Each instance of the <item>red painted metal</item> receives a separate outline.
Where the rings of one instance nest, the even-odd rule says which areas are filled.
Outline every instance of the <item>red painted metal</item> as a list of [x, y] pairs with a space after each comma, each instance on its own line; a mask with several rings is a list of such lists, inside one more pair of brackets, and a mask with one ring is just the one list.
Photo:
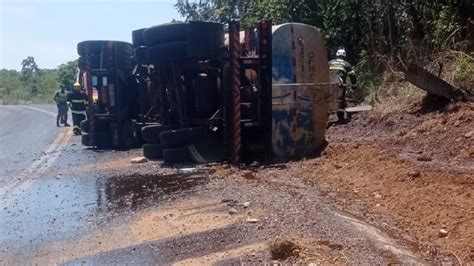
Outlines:
[[229, 36], [230, 58], [231, 77], [232, 83], [232, 100], [233, 113], [232, 150], [232, 162], [236, 164], [240, 163], [241, 157], [241, 115], [240, 82], [240, 37], [240, 26], [238, 21], [232, 21], [229, 26]]

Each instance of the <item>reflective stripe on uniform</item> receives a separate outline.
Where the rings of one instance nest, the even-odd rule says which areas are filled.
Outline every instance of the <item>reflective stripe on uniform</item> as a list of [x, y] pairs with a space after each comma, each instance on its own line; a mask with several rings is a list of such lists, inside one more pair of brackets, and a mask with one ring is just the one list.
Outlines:
[[69, 102], [74, 103], [85, 103], [86, 101], [84, 99], [74, 100], [74, 99]]
[[336, 65], [332, 65], [328, 68], [331, 70], [333, 70], [344, 71], [345, 73], [346, 69], [344, 67]]
[[353, 70], [352, 70], [347, 73], [350, 75], [355, 75], [355, 71]]
[[80, 129], [80, 127], [76, 125], [75, 126], [74, 124], [73, 129]]
[[79, 111], [71, 110], [71, 113], [74, 114], [79, 114], [86, 115], [86, 111]]

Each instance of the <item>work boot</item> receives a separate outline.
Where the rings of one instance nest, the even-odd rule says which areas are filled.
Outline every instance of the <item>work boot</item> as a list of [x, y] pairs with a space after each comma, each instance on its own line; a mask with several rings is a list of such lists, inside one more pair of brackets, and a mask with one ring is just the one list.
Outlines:
[[337, 121], [338, 124], [344, 124], [346, 123], [345, 114], [343, 111], [337, 111], [337, 114], [336, 112], [338, 120]]
[[73, 131], [74, 135], [81, 135], [81, 133], [80, 129], [76, 128], [74, 128]]
[[64, 124], [65, 127], [70, 127], [70, 123], [69, 125], [66, 121]]

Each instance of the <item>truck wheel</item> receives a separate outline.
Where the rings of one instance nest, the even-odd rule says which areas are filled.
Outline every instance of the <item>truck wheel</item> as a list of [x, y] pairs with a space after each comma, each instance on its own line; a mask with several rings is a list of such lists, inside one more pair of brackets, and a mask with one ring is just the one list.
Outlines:
[[89, 134], [82, 134], [81, 137], [81, 144], [84, 146], [91, 146], [91, 139]]
[[78, 59], [78, 66], [80, 70], [88, 70], [90, 69], [90, 65], [86, 58], [87, 57], [81, 56]]
[[[78, 60], [78, 65], [79, 69], [84, 70], [96, 69], [103, 68], [112, 68], [116, 66], [112, 65], [111, 65], [107, 62], [102, 62], [101, 57], [99, 54], [94, 54], [92, 55], [88, 55], [80, 56]], [[116, 65], [118, 69], [129, 70], [132, 68], [132, 58], [133, 54], [131, 53], [126, 53], [117, 57], [116, 61]]]
[[90, 125], [90, 120], [88, 119], [81, 121], [80, 124], [81, 131], [85, 133], [89, 133]]
[[99, 133], [95, 133], [94, 136], [94, 137], [91, 141], [91, 146], [94, 146], [99, 149], [107, 149], [112, 147], [112, 136], [108, 135], [110, 134]]
[[184, 22], [171, 22], [173, 23], [168, 23], [151, 27], [144, 30], [143, 35], [145, 45], [150, 46], [156, 45], [161, 43], [182, 41], [186, 41], [188, 32], [189, 24]]
[[133, 48], [131, 44], [126, 42], [118, 41], [98, 40], [94, 40], [92, 41], [84, 41], [77, 44], [77, 51], [80, 56], [86, 56], [92, 54], [98, 54], [104, 51], [108, 46], [111, 42], [113, 46], [117, 47], [118, 51], [118, 54], [127, 53], [132, 53]]
[[160, 133], [164, 131], [171, 130], [178, 127], [177, 126], [177, 125], [150, 125], [143, 127], [141, 130], [141, 136], [144, 141], [147, 142], [159, 143], [160, 141]]
[[192, 127], [194, 128], [189, 128], [173, 130], [163, 131], [160, 135], [160, 139], [162, 144], [168, 146], [166, 147], [170, 147], [183, 146], [189, 144], [193, 144], [202, 140], [205, 135], [206, 129], [203, 127]]
[[118, 41], [98, 40], [95, 40], [91, 41], [84, 41], [77, 44], [77, 51], [78, 55], [83, 56], [85, 56], [93, 54], [97, 54], [101, 53], [108, 47], [109, 43], [113, 43], [111, 44], [118, 48], [118, 54], [122, 54], [126, 53], [131, 54], [133, 49], [132, 44], [126, 42]]
[[169, 61], [176, 61], [186, 59], [190, 59], [187, 52], [187, 48], [188, 42], [174, 42], [172, 43], [168, 43], [152, 46], [147, 49], [147, 58], [148, 62], [158, 64]]
[[188, 150], [185, 148], [172, 148], [170, 149], [164, 149], [163, 152], [163, 159], [165, 163], [173, 164], [178, 163], [182, 163], [191, 162], [192, 159], [190, 155]]
[[136, 47], [145, 46], [144, 38], [143, 37], [143, 33], [146, 28], [141, 28], [143, 29], [139, 29], [132, 31], [132, 41], [133, 47]]
[[147, 64], [147, 56], [146, 58], [147, 48], [145, 47], [138, 47], [134, 49], [134, 56], [136, 60], [137, 63], [142, 64]]
[[148, 143], [143, 145], [143, 154], [147, 159], [154, 160], [159, 160], [163, 158], [163, 149], [162, 145], [158, 144], [154, 144]]

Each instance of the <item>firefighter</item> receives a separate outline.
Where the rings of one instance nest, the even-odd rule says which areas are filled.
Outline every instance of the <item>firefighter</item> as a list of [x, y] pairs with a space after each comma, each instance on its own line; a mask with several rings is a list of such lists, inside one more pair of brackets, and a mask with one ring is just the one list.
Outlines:
[[352, 92], [355, 92], [357, 89], [357, 78], [354, 71], [352, 65], [345, 60], [346, 55], [346, 51], [343, 49], [338, 49], [336, 53], [336, 59], [329, 61], [329, 69], [331, 73], [337, 74], [341, 78], [342, 84], [340, 84], [342, 89], [342, 93], [341, 100], [337, 113], [338, 121], [342, 123], [346, 121], [344, 109], [347, 107], [346, 97], [347, 89], [347, 77], [349, 77], [351, 85]]
[[68, 103], [71, 109], [72, 116], [73, 120], [73, 133], [76, 135], [81, 135], [80, 122], [86, 119], [86, 100], [87, 98], [85, 92], [81, 91], [81, 87], [80, 83], [76, 82], [73, 86], [74, 87], [73, 91], [69, 93], [68, 98]]
[[61, 88], [54, 93], [53, 99], [57, 105], [58, 111], [56, 123], [57, 127], [60, 127], [60, 123], [67, 127], [71, 126], [67, 123], [68, 110], [68, 106], [67, 102], [68, 100], [68, 93], [62, 85]]

